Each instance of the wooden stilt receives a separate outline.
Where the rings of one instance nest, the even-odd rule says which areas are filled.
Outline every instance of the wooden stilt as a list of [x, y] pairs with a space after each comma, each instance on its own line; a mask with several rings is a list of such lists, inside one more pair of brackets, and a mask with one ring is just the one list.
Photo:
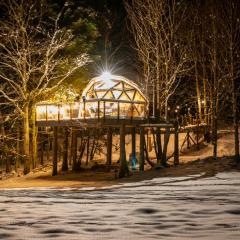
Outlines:
[[90, 161], [92, 161], [94, 157], [95, 150], [96, 146], [96, 140], [97, 142], [96, 136], [96, 132], [94, 128], [93, 133], [93, 140], [91, 149], [90, 154]]
[[87, 145], [86, 148], [87, 148], [86, 157], [86, 167], [88, 164], [89, 157], [89, 153], [90, 139], [90, 134], [88, 129]]
[[37, 142], [38, 128], [36, 126], [36, 112], [35, 108], [33, 108], [32, 115], [32, 165], [33, 169], [36, 168], [37, 160], [37, 151], [38, 153], [37, 146]]
[[20, 153], [20, 129], [18, 123], [17, 126], [17, 130], [16, 128], [17, 132], [17, 141], [16, 146], [17, 144], [16, 149], [17, 153], [16, 158], [15, 169], [16, 173], [17, 171], [20, 166], [20, 157], [19, 159]]
[[159, 127], [157, 127], [156, 131], [156, 135], [157, 151], [157, 163], [160, 163], [161, 162], [162, 154], [162, 150], [161, 135], [161, 131]]
[[132, 148], [131, 161], [132, 169], [135, 170], [136, 170], [136, 129], [134, 126], [132, 129]]
[[73, 148], [72, 150], [73, 135], [73, 128], [71, 128], [70, 133], [70, 147], [71, 145], [70, 149], [69, 160], [69, 164], [71, 167], [72, 163], [72, 152]]
[[123, 123], [120, 128], [120, 163], [119, 178], [126, 177], [124, 176], [129, 175], [129, 171], [126, 159], [126, 155], [125, 142], [125, 126]]
[[163, 154], [162, 155], [162, 165], [165, 166], [167, 165], [167, 151], [170, 135], [170, 130], [171, 129], [167, 128], [166, 131], [164, 138]]
[[175, 125], [174, 136], [174, 165], [178, 165], [179, 163], [179, 137], [178, 124]]
[[[4, 123], [2, 122], [0, 122], [0, 132], [3, 137], [2, 140], [2, 142], [5, 149], [5, 143], [4, 145], [5, 139], [5, 132]], [[7, 173], [11, 172], [11, 169], [10, 158], [6, 158], [5, 161], [6, 167], [5, 165], [6, 169], [5, 167], [6, 174]], [[7, 146], [6, 147], [7, 149]]]
[[146, 160], [148, 164], [152, 167], [154, 167], [154, 165], [150, 160], [148, 152], [148, 149], [145, 138], [144, 139], [144, 151]]
[[50, 158], [50, 140], [49, 133], [47, 133], [46, 136], [47, 136], [46, 145], [46, 152], [47, 162], [49, 162]]
[[190, 140], [190, 133], [191, 132], [187, 131], [187, 149], [190, 149], [190, 143], [191, 145]]
[[62, 167], [62, 171], [68, 171], [68, 144], [69, 146], [68, 141], [69, 132], [67, 127], [65, 127], [64, 130], [64, 135], [63, 150], [63, 158]]
[[76, 129], [73, 129], [72, 132], [72, 147], [71, 145], [72, 149], [72, 168], [73, 172], [76, 172], [77, 170], [77, 133]]
[[84, 154], [87, 142], [86, 138], [85, 140], [84, 137], [85, 133], [84, 131], [81, 135], [81, 141], [79, 149], [79, 155], [76, 167], [76, 171], [79, 171], [81, 166], [82, 159]]
[[140, 160], [139, 169], [140, 171], [144, 171], [144, 141], [145, 143], [144, 128], [142, 127], [140, 127]]
[[110, 126], [107, 131], [107, 159], [106, 163], [107, 165], [111, 165], [112, 163], [112, 129]]
[[40, 164], [43, 165], [44, 163], [44, 139], [45, 141], [43, 134], [40, 135], [42, 135], [40, 139], [41, 139], [41, 144], [39, 145], [41, 145], [40, 160]]
[[58, 127], [54, 126], [56, 127], [53, 127], [53, 163], [52, 176], [58, 175], [57, 174], [57, 168], [58, 152]]
[[198, 151], [200, 147], [199, 146], [199, 121], [197, 118], [197, 122], [196, 133], [196, 139], [197, 145], [197, 149]]

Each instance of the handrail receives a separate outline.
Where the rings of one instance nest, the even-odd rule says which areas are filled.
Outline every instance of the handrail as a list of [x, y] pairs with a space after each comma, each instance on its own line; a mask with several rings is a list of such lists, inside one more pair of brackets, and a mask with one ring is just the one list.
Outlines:
[[[37, 110], [37, 116], [36, 121], [57, 121], [77, 119], [84, 119], [84, 121], [87, 119], [111, 119], [130, 119], [132, 120], [141, 118], [142, 119], [147, 119], [146, 113], [147, 107], [147, 103], [142, 101], [114, 100], [116, 99], [91, 99], [85, 100], [79, 102], [59, 103], [40, 103], [36, 104], [36, 107], [41, 106], [45, 107], [45, 110], [42, 111], [44, 117], [40, 118], [38, 116], [39, 112]], [[134, 104], [139, 105], [143, 105], [144, 109], [142, 115], [139, 112], [139, 116], [133, 116], [133, 108]], [[122, 103], [128, 104], [132, 105], [129, 110], [130, 112], [129, 114], [126, 109], [122, 114], [120, 104]], [[93, 107], [96, 111], [94, 116], [91, 116], [91, 112], [89, 112], [91, 108], [87, 107], [87, 103], [97, 103], [97, 107], [93, 105]], [[107, 111], [106, 106], [107, 103], [117, 103], [117, 107], [113, 108], [111, 112]], [[69, 111], [67, 117], [63, 118], [61, 111], [61, 106], [62, 108], [66, 107]], [[49, 111], [50, 106], [54, 107], [52, 111], [58, 113], [52, 113], [51, 119], [49, 119]], [[74, 105], [78, 106], [75, 110], [78, 110], [77, 117], [73, 117], [76, 113], [74, 110]], [[102, 101], [103, 105], [100, 105]], [[86, 115], [90, 113], [90, 116]], [[117, 114], [115, 113], [117, 109]]]

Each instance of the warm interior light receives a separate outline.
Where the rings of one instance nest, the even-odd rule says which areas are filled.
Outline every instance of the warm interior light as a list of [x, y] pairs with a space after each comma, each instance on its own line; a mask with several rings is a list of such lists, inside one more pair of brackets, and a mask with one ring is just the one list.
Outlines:
[[112, 74], [110, 72], [106, 71], [102, 73], [100, 77], [101, 77], [102, 80], [106, 81], [111, 79], [112, 78]]
[[38, 114], [46, 113], [46, 106], [45, 105], [43, 106], [44, 105], [40, 105], [36, 107], [37, 113]]

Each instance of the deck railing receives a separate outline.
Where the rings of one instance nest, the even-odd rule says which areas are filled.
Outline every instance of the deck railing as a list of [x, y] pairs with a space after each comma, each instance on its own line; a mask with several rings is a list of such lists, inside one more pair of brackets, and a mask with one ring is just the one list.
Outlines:
[[96, 120], [113, 119], [147, 119], [147, 104], [144, 102], [119, 100], [111, 99], [92, 99], [90, 100], [85, 100], [81, 102], [63, 103], [41, 103], [36, 105], [36, 121], [58, 121], [77, 120], [98, 119]]

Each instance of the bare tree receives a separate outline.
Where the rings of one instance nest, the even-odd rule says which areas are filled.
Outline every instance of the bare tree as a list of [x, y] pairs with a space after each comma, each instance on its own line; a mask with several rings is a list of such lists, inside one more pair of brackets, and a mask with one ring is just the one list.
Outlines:
[[29, 136], [29, 122], [33, 104], [40, 99], [59, 87], [69, 76], [88, 61], [88, 56], [84, 53], [79, 53], [78, 57], [73, 59], [66, 57], [62, 58], [60, 53], [70, 42], [72, 38], [71, 32], [67, 30], [63, 30], [59, 28], [59, 20], [61, 16], [61, 11], [54, 20], [47, 16], [47, 8], [44, 4], [44, 1], [28, 0], [30, 1], [19, 0], [7, 0], [1, 4], [1, 8], [5, 14], [1, 17], [0, 22], [0, 94], [5, 100], [2, 104], [7, 105], [15, 110], [23, 120], [23, 141], [25, 160], [24, 172], [28, 173], [30, 169]]
[[205, 63], [207, 67], [209, 77], [208, 78], [208, 82], [210, 91], [211, 113], [211, 125], [213, 149], [213, 155], [216, 159], [217, 155], [217, 145], [218, 118], [225, 101], [227, 92], [226, 90], [227, 84], [226, 73], [224, 68], [225, 64], [225, 54], [224, 49], [226, 44], [223, 29], [220, 23], [222, 18], [219, 9], [213, 0], [207, 5], [208, 25], [207, 32], [205, 42], [207, 50], [206, 54], [208, 59]]
[[237, 85], [236, 81], [240, 78], [240, 48], [239, 44], [240, 36], [240, 20], [239, 15], [240, 5], [238, 1], [234, 0], [230, 0], [221, 5], [220, 12], [221, 18], [219, 22], [221, 26], [223, 36], [222, 41], [222, 47], [223, 45], [222, 52], [223, 52], [225, 61], [223, 67], [224, 71], [224, 76], [229, 84], [231, 92], [232, 104], [233, 118], [235, 146], [235, 156], [236, 160], [239, 160], [239, 144], [238, 121], [238, 113], [237, 96], [238, 98], [237, 89]]
[[178, 85], [178, 80], [185, 72], [189, 70], [187, 64], [188, 57], [187, 54], [187, 48], [185, 42], [184, 29], [181, 27], [186, 15], [185, 13], [186, 7], [182, 1], [172, 0], [146, 0], [133, 0], [131, 4], [125, 2], [125, 4], [134, 37], [139, 58], [143, 66], [143, 72], [145, 84], [145, 89], [151, 100], [153, 107], [153, 117], [157, 112], [160, 116], [164, 111], [165, 115], [165, 120], [168, 120], [168, 105], [169, 99], [175, 91]]

